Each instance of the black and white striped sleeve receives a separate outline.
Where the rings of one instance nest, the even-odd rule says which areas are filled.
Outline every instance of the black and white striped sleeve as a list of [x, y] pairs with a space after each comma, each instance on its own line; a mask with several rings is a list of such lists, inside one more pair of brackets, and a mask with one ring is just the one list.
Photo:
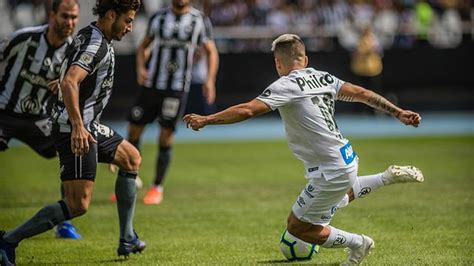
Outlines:
[[0, 61], [8, 60], [8, 58], [12, 57], [22, 49], [31, 35], [31, 33], [23, 30], [19, 30], [10, 35], [7, 39], [0, 40]]
[[202, 21], [203, 23], [200, 34], [199, 35], [198, 43], [201, 44], [202, 44], [210, 40], [213, 40], [213, 33], [212, 24], [209, 18], [210, 17], [204, 16], [203, 17]]
[[99, 64], [106, 55], [107, 51], [107, 45], [104, 39], [100, 37], [95, 37], [93, 34], [88, 40], [82, 43], [82, 44], [73, 56], [71, 63], [71, 65], [77, 65], [87, 71], [89, 75], [95, 72]]

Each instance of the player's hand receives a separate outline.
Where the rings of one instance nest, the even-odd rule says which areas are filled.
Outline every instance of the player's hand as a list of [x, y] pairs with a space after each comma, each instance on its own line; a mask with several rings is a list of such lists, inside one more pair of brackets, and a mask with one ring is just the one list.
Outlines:
[[74, 154], [78, 156], [81, 156], [85, 154], [89, 151], [89, 143], [97, 143], [97, 142], [89, 132], [83, 127], [79, 127], [75, 128], [73, 126], [71, 134], [71, 149]]
[[138, 85], [143, 86], [148, 78], [148, 72], [146, 68], [142, 67], [138, 67], [137, 70], [137, 81]]
[[188, 128], [191, 127], [193, 130], [198, 131], [202, 128], [207, 125], [206, 123], [207, 121], [206, 116], [203, 116], [192, 113], [192, 114], [185, 115], [183, 118], [183, 120], [186, 124], [187, 129]]
[[203, 92], [203, 94], [206, 99], [207, 104], [213, 104], [215, 100], [216, 94], [215, 84], [212, 82], [209, 81], [205, 83], [202, 88]]
[[421, 116], [417, 113], [412, 111], [406, 110], [402, 110], [398, 116], [398, 118], [402, 123], [406, 125], [410, 125], [416, 127], [418, 127], [421, 122]]
[[57, 80], [54, 80], [48, 83], [47, 85], [50, 90], [53, 94], [57, 94], [57, 93], [59, 89], [59, 79], [55, 79]]

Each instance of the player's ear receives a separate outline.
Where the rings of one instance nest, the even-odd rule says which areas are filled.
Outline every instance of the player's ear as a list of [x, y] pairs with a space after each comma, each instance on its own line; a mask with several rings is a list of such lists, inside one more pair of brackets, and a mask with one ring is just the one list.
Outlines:
[[117, 17], [117, 14], [115, 10], [108, 10], [106, 13], [106, 18], [112, 21], [115, 21]]
[[305, 60], [304, 65], [305, 69], [308, 65], [308, 61], [309, 61], [307, 56], [305, 56]]
[[53, 20], [56, 14], [53, 10], [51, 10], [48, 12], [48, 16], [50, 20]]

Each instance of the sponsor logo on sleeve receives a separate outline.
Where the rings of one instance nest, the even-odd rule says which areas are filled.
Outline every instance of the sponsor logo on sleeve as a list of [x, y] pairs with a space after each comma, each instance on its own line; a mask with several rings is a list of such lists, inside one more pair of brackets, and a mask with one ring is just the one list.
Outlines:
[[263, 97], [269, 97], [271, 94], [271, 90], [270, 89], [266, 89], [261, 95]]

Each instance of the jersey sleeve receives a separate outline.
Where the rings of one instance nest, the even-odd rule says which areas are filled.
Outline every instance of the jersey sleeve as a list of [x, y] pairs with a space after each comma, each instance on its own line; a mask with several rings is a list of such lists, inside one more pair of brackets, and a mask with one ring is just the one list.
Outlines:
[[4, 39], [0, 40], [0, 61], [4, 61], [13, 56], [17, 53], [23, 48], [26, 43], [27, 39], [31, 36], [31, 34], [22, 30], [20, 30], [13, 33], [8, 37]]
[[71, 61], [71, 65], [77, 65], [87, 71], [89, 75], [95, 72], [99, 64], [106, 55], [107, 51], [107, 46], [104, 40], [100, 38], [96, 38], [89, 41], [90, 42], [85, 42], [81, 44], [77, 52], [73, 56]]
[[328, 74], [327, 74], [329, 78], [334, 80], [333, 85], [335, 89], [335, 95], [338, 95], [340, 89], [345, 82], [345, 81], [342, 80], [332, 75]]
[[291, 86], [284, 86], [290, 84], [285, 84], [287, 81], [282, 82], [281, 80], [275, 82], [266, 88], [256, 99], [260, 100], [269, 106], [273, 110], [274, 110], [287, 104], [292, 101], [295, 97], [294, 93], [292, 93]]
[[155, 31], [157, 20], [157, 14], [155, 14], [149, 19], [147, 27], [145, 34], [146, 34], [146, 37], [153, 39], [155, 38]]
[[213, 30], [211, 22], [208, 16], [203, 16], [203, 26], [199, 34], [198, 43], [201, 44], [202, 44], [210, 40], [213, 40]]

